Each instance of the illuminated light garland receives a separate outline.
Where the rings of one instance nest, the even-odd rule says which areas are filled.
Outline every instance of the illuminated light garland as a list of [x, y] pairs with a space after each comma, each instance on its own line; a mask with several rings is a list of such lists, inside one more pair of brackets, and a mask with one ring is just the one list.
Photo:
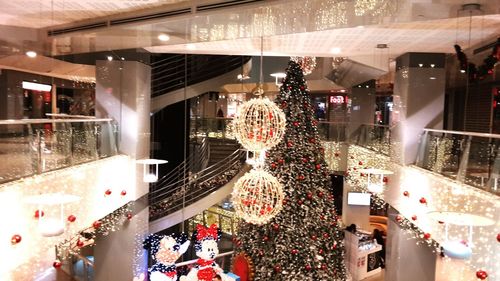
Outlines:
[[310, 56], [301, 57], [297, 56], [292, 56], [290, 59], [298, 64], [299, 64], [302, 69], [304, 75], [308, 75], [312, 73], [316, 67], [317, 63], [316, 62], [316, 57]]
[[[457, 241], [471, 245], [472, 254], [473, 258], [461, 260], [460, 266], [465, 266], [472, 270], [484, 270], [489, 271], [489, 278], [496, 278], [498, 274], [490, 269], [499, 267], [498, 260], [494, 258], [496, 254], [498, 228], [494, 225], [474, 227], [472, 241], [468, 239], [469, 226], [449, 225], [447, 232], [443, 221], [430, 220], [428, 213], [432, 210], [450, 211], [474, 214], [478, 214], [494, 221], [500, 221], [500, 202], [488, 192], [473, 187], [416, 166], [401, 166], [392, 162], [390, 157], [378, 155], [376, 152], [354, 145], [349, 146], [348, 171], [347, 179], [354, 184], [359, 184], [359, 189], [363, 189], [362, 185], [365, 181], [357, 170], [368, 163], [376, 167], [395, 171], [397, 177], [388, 183], [389, 187], [379, 196], [378, 200], [381, 204], [385, 200], [402, 213], [394, 218], [408, 235], [414, 239], [417, 245], [424, 245], [431, 248], [432, 252], [441, 253], [445, 251], [450, 253], [449, 249], [445, 248], [447, 241]], [[444, 253], [443, 262], [452, 268], [456, 266], [454, 261], [459, 256], [449, 257]], [[469, 275], [465, 275], [456, 280], [465, 281], [475, 279]], [[431, 234], [430, 239], [423, 239], [426, 232]], [[414, 215], [418, 218], [414, 221], [408, 220]], [[466, 258], [467, 254], [465, 250], [462, 255]], [[446, 141], [441, 143], [446, 147]], [[442, 243], [444, 249], [437, 243]], [[398, 154], [391, 157], [397, 158]], [[425, 203], [420, 202], [424, 198]]]
[[340, 163], [342, 159], [341, 150], [343, 143], [338, 142], [324, 141], [322, 145], [324, 149], [325, 160], [328, 166], [329, 170], [336, 171], [340, 171], [341, 169], [341, 165]]
[[232, 195], [233, 205], [237, 215], [247, 222], [258, 225], [261, 225], [266, 223], [274, 217], [281, 211], [284, 197], [283, 187], [274, 176], [264, 170], [258, 169], [253, 169], [240, 178], [236, 183]]
[[333, 57], [332, 60], [332, 67], [334, 70], [338, 68], [342, 62], [348, 58], [344, 57]]
[[280, 142], [284, 134], [286, 125], [285, 116], [282, 110], [273, 102], [266, 97], [258, 97], [260, 98], [255, 98], [242, 104], [233, 120], [233, 124], [234, 135], [244, 148], [250, 151], [260, 151], [272, 148]]

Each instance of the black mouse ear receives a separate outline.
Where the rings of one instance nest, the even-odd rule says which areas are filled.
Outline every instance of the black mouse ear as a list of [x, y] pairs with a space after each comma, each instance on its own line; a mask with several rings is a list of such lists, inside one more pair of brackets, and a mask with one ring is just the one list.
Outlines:
[[150, 251], [158, 247], [159, 243], [159, 242], [161, 239], [161, 237], [155, 234], [151, 234], [147, 236], [143, 242], [143, 248], [149, 251]]
[[188, 239], [188, 235], [182, 232], [183, 233], [176, 234], [172, 234], [172, 238], [173, 236], [174, 238], [178, 244], [184, 244]]

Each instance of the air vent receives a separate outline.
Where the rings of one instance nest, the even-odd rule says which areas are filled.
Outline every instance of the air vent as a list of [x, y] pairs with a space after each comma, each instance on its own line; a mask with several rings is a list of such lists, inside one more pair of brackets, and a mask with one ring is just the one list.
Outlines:
[[60, 29], [56, 29], [54, 30], [48, 31], [48, 36], [55, 36], [73, 32], [89, 30], [97, 28], [106, 27], [107, 27], [107, 22], [105, 21], [101, 21], [103, 22], [100, 22], [89, 24], [72, 27]]
[[244, 4], [254, 3], [258, 2], [262, 2], [264, 0], [235, 0], [231, 1], [223, 2], [218, 3], [203, 5], [197, 7], [196, 10], [199, 11], [204, 11], [217, 9], [231, 7], [238, 6]]
[[110, 26], [140, 22], [143, 21], [156, 19], [163, 18], [185, 14], [187, 14], [191, 13], [191, 8], [184, 8], [186, 9], [182, 9], [164, 12], [134, 17], [119, 19], [110, 21]]

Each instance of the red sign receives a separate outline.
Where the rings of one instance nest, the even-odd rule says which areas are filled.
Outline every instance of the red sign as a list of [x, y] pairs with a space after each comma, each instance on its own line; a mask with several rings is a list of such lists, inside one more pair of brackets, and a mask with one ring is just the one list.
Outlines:
[[329, 101], [330, 103], [335, 104], [342, 104], [347, 103], [348, 99], [347, 96], [330, 96]]

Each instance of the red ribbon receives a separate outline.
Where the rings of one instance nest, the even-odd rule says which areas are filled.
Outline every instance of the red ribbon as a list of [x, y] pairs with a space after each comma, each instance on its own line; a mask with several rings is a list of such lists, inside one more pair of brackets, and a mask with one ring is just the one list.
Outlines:
[[176, 271], [172, 271], [168, 272], [165, 272], [164, 275], [166, 275], [168, 277], [172, 278], [176, 276]]
[[217, 240], [218, 236], [218, 228], [216, 224], [212, 224], [209, 228], [207, 228], [202, 225], [198, 224], [197, 227], [197, 231], [198, 231], [196, 239], [199, 241], [207, 237], [213, 237], [214, 240]]
[[213, 262], [213, 260], [198, 259], [197, 262], [198, 265], [202, 267], [207, 266], [211, 266]]

